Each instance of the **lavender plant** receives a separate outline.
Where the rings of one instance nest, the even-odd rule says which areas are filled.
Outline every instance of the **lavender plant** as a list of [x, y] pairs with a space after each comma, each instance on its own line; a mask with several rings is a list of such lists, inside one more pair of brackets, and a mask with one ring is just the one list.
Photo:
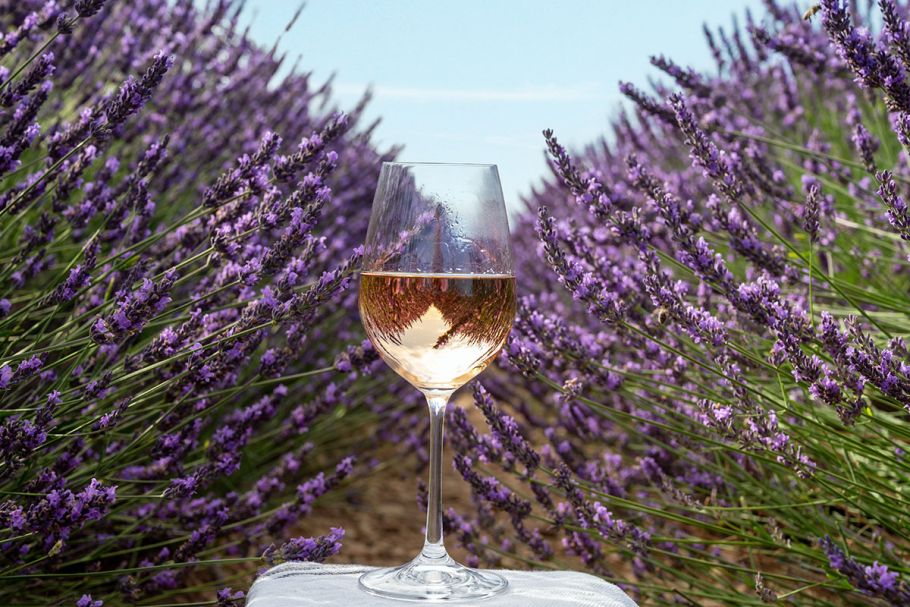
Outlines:
[[649, 92], [622, 84], [633, 110], [620, 113], [608, 134], [584, 149], [569, 154], [551, 131], [544, 132], [553, 174], [530, 195], [516, 232], [522, 299], [514, 333], [501, 359], [501, 373], [483, 377], [473, 396], [487, 420], [486, 432], [456, 410], [451, 420], [456, 467], [472, 488], [477, 513], [451, 512], [448, 521], [477, 562], [580, 568], [621, 583], [645, 605], [910, 605], [910, 536], [907, 445], [910, 438], [910, 354], [908, 350], [908, 184], [910, 180], [910, 34], [908, 6], [887, 0], [866, 8], [825, 0], [814, 10], [768, 0], [761, 20], [747, 13], [745, 27], [705, 32], [718, 69], [702, 74], [660, 56], [651, 61], [664, 75]]
[[346, 115], [335, 110], [328, 85], [315, 84], [308, 73], [283, 69], [285, 58], [253, 43], [239, 26], [241, 3], [141, 0], [134, 2], [16, 0], [0, 3], [0, 574], [0, 604], [93, 605], [110, 604], [240, 604], [249, 581], [250, 568], [285, 559], [321, 560], [339, 550], [343, 529], [313, 529], [310, 537], [294, 537], [316, 501], [368, 464], [369, 441], [381, 412], [380, 436], [407, 426], [407, 408], [371, 401], [372, 386], [383, 379], [372, 376], [376, 356], [358, 332], [350, 280], [358, 262], [378, 166], [396, 150], [379, 151], [370, 141], [372, 126], [357, 127], [362, 103]]

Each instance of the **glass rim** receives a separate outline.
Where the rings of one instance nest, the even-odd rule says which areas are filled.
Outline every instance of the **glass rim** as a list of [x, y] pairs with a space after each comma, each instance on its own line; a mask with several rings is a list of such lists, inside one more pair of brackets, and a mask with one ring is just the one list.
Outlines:
[[457, 166], [470, 167], [498, 168], [498, 165], [493, 163], [478, 163], [456, 162], [422, 161], [383, 161], [381, 165], [400, 166], [448, 166], [459, 167]]

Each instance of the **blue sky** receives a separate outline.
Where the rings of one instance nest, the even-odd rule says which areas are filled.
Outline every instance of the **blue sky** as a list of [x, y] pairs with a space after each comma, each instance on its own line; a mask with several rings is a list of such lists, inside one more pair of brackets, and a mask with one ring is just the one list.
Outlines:
[[[300, 55], [302, 69], [311, 70], [318, 82], [334, 74], [335, 98], [342, 107], [351, 107], [369, 85], [376, 94], [367, 117], [383, 117], [376, 137], [382, 144], [404, 144], [401, 160], [498, 163], [507, 202], [515, 209], [520, 196], [545, 173], [541, 129], [553, 128], [561, 141], [570, 146], [582, 146], [605, 131], [608, 120], [622, 101], [616, 84], [623, 79], [644, 87], [658, 73], [649, 63], [649, 56], [662, 53], [682, 64], [704, 69], [711, 65], [710, 54], [703, 39], [701, 23], [728, 27], [735, 12], [742, 23], [745, 6], [761, 16], [760, 0], [309, 0], [296, 23], [279, 44], [292, 61]], [[282, 33], [299, 5], [295, 0], [249, 0], [246, 17], [253, 38], [269, 46]]]

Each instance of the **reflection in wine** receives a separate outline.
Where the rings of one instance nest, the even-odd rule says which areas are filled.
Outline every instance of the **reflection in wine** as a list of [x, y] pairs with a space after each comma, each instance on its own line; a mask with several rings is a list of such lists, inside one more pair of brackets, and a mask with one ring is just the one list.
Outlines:
[[515, 313], [515, 278], [509, 275], [465, 274], [431, 274], [384, 272], [366, 272], [361, 275], [360, 311], [367, 334], [387, 364], [419, 390], [446, 392], [458, 388], [482, 371], [501, 349], [510, 331]]

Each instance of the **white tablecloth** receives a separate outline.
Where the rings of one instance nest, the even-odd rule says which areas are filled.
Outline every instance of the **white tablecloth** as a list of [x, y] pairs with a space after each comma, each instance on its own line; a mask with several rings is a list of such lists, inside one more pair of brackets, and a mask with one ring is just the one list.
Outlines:
[[[352, 606], [375, 607], [413, 604], [373, 596], [360, 590], [357, 583], [358, 577], [373, 568], [356, 565], [322, 565], [313, 563], [291, 562], [274, 567], [258, 578], [249, 591], [246, 603], [248, 607], [347, 607]], [[637, 607], [635, 603], [618, 587], [599, 578], [578, 572], [564, 571], [535, 572], [498, 570], [510, 582], [506, 593], [476, 603], [485, 607]]]

